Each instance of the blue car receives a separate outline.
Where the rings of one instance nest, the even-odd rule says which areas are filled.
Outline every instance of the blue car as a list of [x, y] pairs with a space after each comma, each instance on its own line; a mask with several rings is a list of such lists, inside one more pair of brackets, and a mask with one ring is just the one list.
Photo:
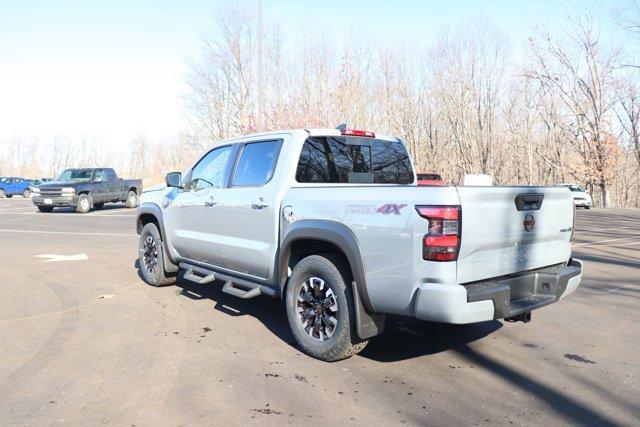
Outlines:
[[30, 188], [33, 184], [29, 181], [25, 179], [17, 177], [2, 177], [0, 180], [0, 198], [6, 197], [10, 198], [15, 195], [21, 195], [26, 198], [29, 198], [31, 194]]

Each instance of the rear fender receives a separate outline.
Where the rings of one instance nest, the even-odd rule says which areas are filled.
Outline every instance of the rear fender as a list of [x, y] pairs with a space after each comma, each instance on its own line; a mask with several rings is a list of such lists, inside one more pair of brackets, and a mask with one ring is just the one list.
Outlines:
[[[366, 278], [363, 260], [357, 238], [349, 228], [338, 222], [323, 220], [300, 220], [289, 226], [280, 246], [277, 271], [282, 271], [283, 268], [288, 268], [288, 259], [291, 247], [295, 241], [309, 239], [318, 240], [333, 244], [344, 253], [350, 266], [353, 277], [352, 290], [354, 301], [357, 334], [359, 338], [366, 339], [381, 333], [384, 328], [385, 315], [374, 313], [366, 287]], [[286, 276], [280, 283], [281, 294], [285, 291]]]

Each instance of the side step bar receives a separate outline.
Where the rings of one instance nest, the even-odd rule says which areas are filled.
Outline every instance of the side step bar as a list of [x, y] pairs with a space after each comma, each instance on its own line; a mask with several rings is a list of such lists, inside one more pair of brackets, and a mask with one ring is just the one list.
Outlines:
[[224, 281], [225, 283], [222, 289], [223, 292], [244, 299], [253, 298], [263, 294], [272, 297], [279, 297], [278, 291], [268, 286], [242, 279], [237, 278], [202, 267], [182, 262], [179, 267], [185, 271], [183, 278], [198, 284], [205, 284], [213, 282], [217, 280]]

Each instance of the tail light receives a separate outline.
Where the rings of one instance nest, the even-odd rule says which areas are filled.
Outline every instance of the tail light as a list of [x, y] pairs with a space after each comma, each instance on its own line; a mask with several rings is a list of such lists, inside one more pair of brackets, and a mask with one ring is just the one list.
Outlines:
[[364, 130], [350, 129], [341, 129], [341, 134], [345, 136], [351, 136], [368, 137], [375, 138], [375, 136], [374, 132]]
[[431, 261], [453, 261], [457, 260], [460, 244], [461, 218], [461, 210], [460, 206], [415, 206], [416, 210], [421, 217], [428, 220], [428, 229], [427, 233], [423, 238], [423, 259]]

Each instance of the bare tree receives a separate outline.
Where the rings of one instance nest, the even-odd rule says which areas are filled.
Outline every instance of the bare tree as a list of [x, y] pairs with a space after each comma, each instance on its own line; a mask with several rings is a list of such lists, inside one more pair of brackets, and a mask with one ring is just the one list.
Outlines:
[[581, 159], [581, 164], [574, 166], [574, 174], [583, 176], [587, 181], [596, 184], [600, 189], [603, 207], [610, 207], [608, 182], [611, 177], [612, 156], [616, 155], [615, 144], [611, 142], [611, 116], [615, 100], [613, 93], [613, 71], [615, 67], [616, 51], [606, 52], [602, 49], [597, 26], [592, 16], [576, 18], [571, 32], [564, 38], [555, 37], [548, 30], [540, 29], [539, 40], [533, 44], [533, 52], [537, 61], [536, 68], [531, 74], [545, 88], [557, 94], [562, 101], [566, 114], [565, 127], [574, 137], [568, 140], [573, 144]]
[[635, 82], [628, 79], [623, 79], [620, 83], [618, 98], [620, 107], [617, 112], [619, 121], [628, 140], [628, 146], [632, 149], [640, 166], [640, 86]]

